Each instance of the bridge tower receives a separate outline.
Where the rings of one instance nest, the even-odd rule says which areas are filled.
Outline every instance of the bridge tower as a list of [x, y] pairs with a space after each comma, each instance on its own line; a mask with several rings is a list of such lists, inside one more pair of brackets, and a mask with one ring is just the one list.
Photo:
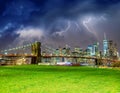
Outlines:
[[36, 64], [40, 62], [41, 62], [41, 43], [40, 42], [36, 42], [32, 44], [31, 49], [32, 55], [36, 57], [32, 57], [32, 62], [30, 63], [35, 64]]

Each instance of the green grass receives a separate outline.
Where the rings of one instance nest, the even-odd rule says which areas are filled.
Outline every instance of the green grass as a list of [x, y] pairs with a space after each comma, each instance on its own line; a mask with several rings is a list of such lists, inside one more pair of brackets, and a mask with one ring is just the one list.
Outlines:
[[120, 93], [120, 70], [110, 69], [104, 69], [85, 67], [76, 67], [58, 66], [45, 66], [29, 65], [26, 65], [22, 66], [0, 66], [0, 93]]

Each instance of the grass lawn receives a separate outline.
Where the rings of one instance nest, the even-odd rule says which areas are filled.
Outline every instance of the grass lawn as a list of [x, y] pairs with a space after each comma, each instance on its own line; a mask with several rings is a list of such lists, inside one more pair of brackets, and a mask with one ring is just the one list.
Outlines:
[[0, 93], [120, 93], [120, 70], [112, 69], [107, 69], [84, 67], [77, 67], [59, 66], [47, 66], [29, 65], [25, 65], [21, 66], [0, 66]]

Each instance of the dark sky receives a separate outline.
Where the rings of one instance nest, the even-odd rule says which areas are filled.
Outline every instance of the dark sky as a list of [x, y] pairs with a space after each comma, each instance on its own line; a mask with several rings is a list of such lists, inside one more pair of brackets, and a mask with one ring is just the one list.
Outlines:
[[44, 44], [49, 44], [49, 45], [58, 47], [59, 46], [69, 45], [70, 46], [77, 46], [85, 48], [86, 46], [95, 42], [100, 42], [100, 43], [102, 47], [102, 42], [104, 34], [105, 32], [108, 40], [114, 40], [118, 45], [118, 49], [120, 46], [120, 41], [119, 43], [120, 35], [120, 0], [0, 0], [0, 49], [10, 48], [21, 45], [36, 41], [40, 41]]

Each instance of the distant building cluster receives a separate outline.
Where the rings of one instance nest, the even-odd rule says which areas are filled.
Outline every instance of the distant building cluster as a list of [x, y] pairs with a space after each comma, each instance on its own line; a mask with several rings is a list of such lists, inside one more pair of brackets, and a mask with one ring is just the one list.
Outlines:
[[70, 48], [67, 44], [67, 46], [63, 48], [53, 49], [53, 51], [49, 51], [48, 53], [48, 51], [44, 51], [43, 50], [42, 55], [48, 55], [50, 54], [54, 56], [67, 56], [71, 55], [76, 56], [92, 56], [99, 57], [110, 58], [115, 59], [119, 58], [119, 54], [117, 48], [117, 44], [115, 43], [111, 40], [107, 40], [105, 35], [104, 37], [102, 50], [100, 50], [100, 46], [99, 42], [94, 43], [90, 45], [88, 45], [86, 49], [83, 49], [79, 47], [75, 47], [74, 49], [71, 49], [71, 46]]

